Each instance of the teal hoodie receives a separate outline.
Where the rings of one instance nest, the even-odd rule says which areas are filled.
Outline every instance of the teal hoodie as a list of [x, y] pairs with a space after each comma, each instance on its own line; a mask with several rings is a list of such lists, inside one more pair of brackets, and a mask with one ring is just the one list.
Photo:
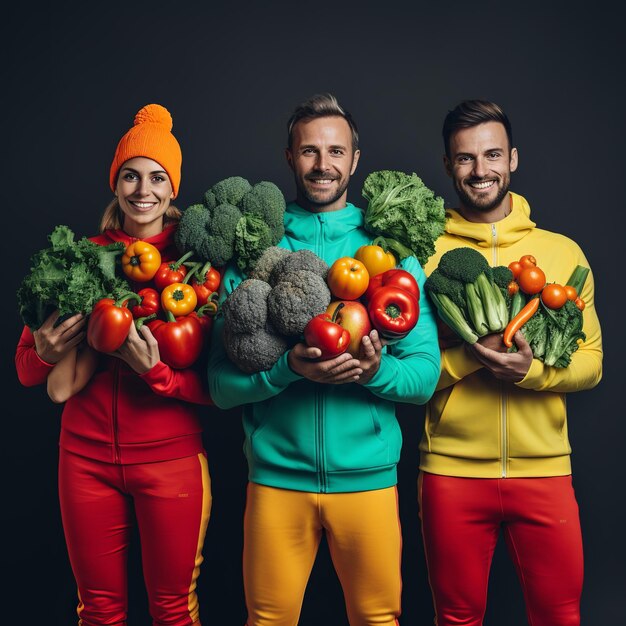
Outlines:
[[[241, 372], [228, 358], [223, 347], [223, 319], [218, 316], [214, 327], [208, 372], [211, 395], [216, 405], [224, 409], [243, 404], [244, 450], [249, 465], [249, 481], [274, 487], [311, 492], [341, 493], [385, 488], [396, 484], [402, 436], [395, 414], [395, 402], [425, 404], [434, 391], [440, 372], [440, 356], [433, 312], [423, 291], [425, 275], [415, 257], [408, 257], [400, 265], [415, 276], [421, 289], [419, 321], [415, 328], [401, 341], [384, 349], [379, 370], [367, 384], [348, 383], [337, 385], [315, 383], [298, 375], [289, 368], [286, 352], [270, 370], [252, 374]], [[291, 250], [309, 249], [331, 265], [338, 257], [354, 255], [359, 247], [370, 243], [373, 237], [363, 229], [363, 211], [351, 204], [338, 211], [314, 214], [291, 202], [287, 207], [285, 217], [285, 235], [278, 245]], [[223, 299], [244, 278], [234, 265], [227, 268], [222, 282], [224, 286]]]

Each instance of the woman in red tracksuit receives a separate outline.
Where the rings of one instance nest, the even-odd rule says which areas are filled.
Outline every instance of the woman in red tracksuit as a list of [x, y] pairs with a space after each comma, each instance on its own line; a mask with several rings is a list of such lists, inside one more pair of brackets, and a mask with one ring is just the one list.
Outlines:
[[[25, 386], [47, 382], [49, 394], [56, 402], [65, 402], [60, 433], [59, 489], [63, 525], [72, 569], [77, 582], [79, 625], [127, 624], [127, 554], [132, 525], [136, 519], [141, 540], [143, 568], [153, 624], [170, 626], [199, 625], [199, 608], [195, 590], [211, 503], [210, 479], [201, 437], [200, 406], [211, 404], [204, 375], [194, 369], [174, 370], [160, 360], [157, 342], [145, 324], [138, 333], [133, 325], [124, 345], [113, 354], [97, 354], [85, 345], [86, 317], [79, 313], [55, 327], [56, 312], [34, 333], [25, 326], [17, 348], [16, 363], [19, 379]], [[111, 166], [110, 183], [116, 197], [103, 216], [100, 234], [92, 239], [97, 243], [147, 241], [158, 248], [164, 261], [179, 257], [173, 239], [179, 212], [170, 202], [178, 193], [182, 157], [179, 145], [171, 132], [172, 118], [165, 108], [151, 103], [136, 114], [134, 126], [121, 138]]]

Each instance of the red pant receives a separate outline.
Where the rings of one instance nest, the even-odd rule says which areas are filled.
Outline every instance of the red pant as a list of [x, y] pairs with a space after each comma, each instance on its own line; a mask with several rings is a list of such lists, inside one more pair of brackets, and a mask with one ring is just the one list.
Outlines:
[[496, 479], [460, 478], [421, 473], [420, 478], [420, 515], [430, 582], [434, 598], [437, 626], [478, 626], [482, 624], [486, 605], [489, 571], [499, 532], [503, 530], [509, 553], [514, 563], [523, 589], [529, 623], [533, 626], [578, 626], [581, 622], [579, 609], [583, 577], [583, 553], [578, 509], [570, 476], [541, 478], [516, 478]]
[[140, 536], [144, 577], [154, 625], [186, 626], [199, 619], [199, 609], [195, 589], [202, 557], [201, 553], [211, 506], [210, 482], [206, 458], [203, 454], [169, 461], [131, 465], [115, 465], [91, 460], [60, 449], [59, 488], [62, 518], [71, 566], [78, 585], [79, 601], [78, 612], [81, 626], [125, 625], [127, 616], [127, 555], [132, 525], [136, 516]]

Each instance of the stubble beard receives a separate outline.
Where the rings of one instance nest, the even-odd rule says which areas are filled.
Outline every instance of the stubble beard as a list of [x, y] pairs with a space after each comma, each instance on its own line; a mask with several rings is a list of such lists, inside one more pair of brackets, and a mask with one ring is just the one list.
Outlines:
[[[498, 191], [495, 197], [491, 200], [486, 198], [483, 200], [470, 195], [466, 191], [463, 185], [455, 180], [454, 184], [456, 192], [462, 205], [471, 210], [477, 212], [488, 212], [500, 205], [508, 193], [510, 184], [510, 177], [503, 178], [499, 177], [495, 182], [498, 187]], [[470, 182], [479, 182], [475, 179]]]

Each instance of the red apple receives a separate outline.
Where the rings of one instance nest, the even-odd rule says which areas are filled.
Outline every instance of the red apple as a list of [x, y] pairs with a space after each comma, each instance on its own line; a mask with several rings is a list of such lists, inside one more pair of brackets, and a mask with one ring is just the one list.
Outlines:
[[327, 309], [327, 314], [331, 314], [336, 309], [338, 304], [342, 302], [344, 306], [338, 312], [335, 321], [344, 328], [348, 330], [350, 334], [350, 343], [347, 350], [353, 357], [358, 358], [362, 337], [369, 334], [372, 328], [367, 309], [362, 303], [356, 300], [335, 300], [330, 303]]

